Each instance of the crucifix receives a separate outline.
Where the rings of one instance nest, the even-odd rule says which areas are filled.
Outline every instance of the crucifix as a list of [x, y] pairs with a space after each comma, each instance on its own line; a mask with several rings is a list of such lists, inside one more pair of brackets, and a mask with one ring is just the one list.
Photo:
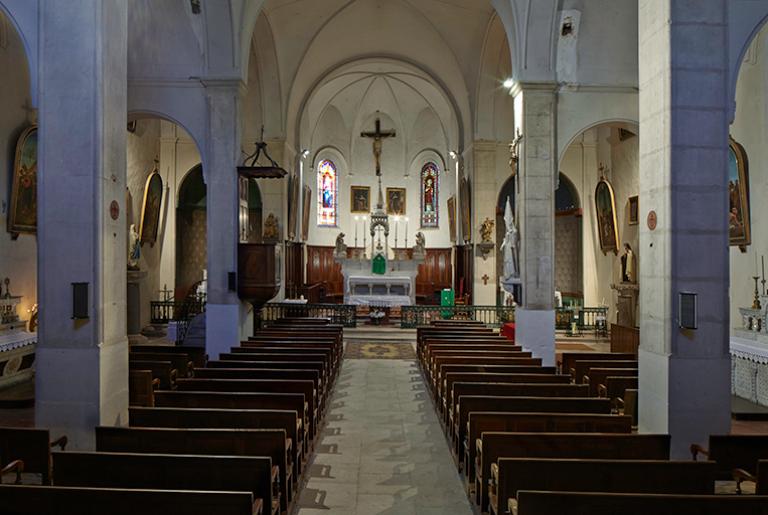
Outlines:
[[509, 164], [514, 177], [517, 174], [520, 155], [519, 152], [519, 146], [523, 138], [523, 136], [518, 127], [516, 135], [512, 142], [509, 144], [510, 158]]
[[483, 280], [483, 284], [486, 285], [487, 285], [490, 278], [487, 273], [481, 279]]
[[385, 138], [396, 137], [396, 131], [393, 130], [381, 131], [381, 123], [378, 117], [375, 122], [375, 132], [362, 132], [361, 137], [373, 139], [373, 150], [376, 166], [376, 174], [379, 178], [381, 175], [381, 163], [382, 143]]

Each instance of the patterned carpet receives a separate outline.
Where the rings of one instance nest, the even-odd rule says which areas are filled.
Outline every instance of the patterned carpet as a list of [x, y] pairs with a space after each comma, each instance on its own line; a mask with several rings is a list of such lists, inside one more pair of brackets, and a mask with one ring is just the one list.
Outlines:
[[349, 342], [346, 347], [344, 359], [389, 359], [416, 360], [416, 355], [413, 346], [409, 343], [359, 343]]

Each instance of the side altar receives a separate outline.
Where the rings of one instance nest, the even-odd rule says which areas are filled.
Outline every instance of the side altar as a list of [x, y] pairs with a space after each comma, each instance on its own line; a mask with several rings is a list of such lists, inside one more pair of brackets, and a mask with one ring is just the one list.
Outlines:
[[764, 406], [768, 406], [768, 328], [765, 323], [768, 319], [768, 295], [759, 295], [756, 286], [753, 304], [750, 308], [740, 307], [739, 311], [741, 316], [740, 325], [732, 329], [730, 340], [730, 347], [732, 374], [732, 393], [740, 397]]

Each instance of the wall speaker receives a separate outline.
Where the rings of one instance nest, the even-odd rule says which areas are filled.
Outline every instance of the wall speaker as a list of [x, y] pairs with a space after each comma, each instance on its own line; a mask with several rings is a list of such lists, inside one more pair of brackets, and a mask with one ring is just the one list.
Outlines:
[[697, 300], [698, 294], [689, 292], [679, 292], [679, 326], [683, 329], [697, 329], [697, 319], [698, 315], [697, 310]]
[[78, 283], [72, 283], [73, 295], [73, 310], [72, 319], [76, 320], [89, 318], [88, 307], [88, 297], [89, 283], [85, 282], [80, 282]]

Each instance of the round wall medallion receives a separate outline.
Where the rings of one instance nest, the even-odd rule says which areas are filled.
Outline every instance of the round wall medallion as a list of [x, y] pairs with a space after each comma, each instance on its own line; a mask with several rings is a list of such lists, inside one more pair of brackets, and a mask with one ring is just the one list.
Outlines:
[[110, 205], [110, 215], [112, 219], [113, 220], [117, 220], [119, 216], [120, 210], [119, 205], [117, 201], [113, 200]]
[[648, 214], [647, 218], [647, 222], [648, 228], [652, 231], [656, 229], [657, 225], [657, 216], [656, 212], [652, 210]]

